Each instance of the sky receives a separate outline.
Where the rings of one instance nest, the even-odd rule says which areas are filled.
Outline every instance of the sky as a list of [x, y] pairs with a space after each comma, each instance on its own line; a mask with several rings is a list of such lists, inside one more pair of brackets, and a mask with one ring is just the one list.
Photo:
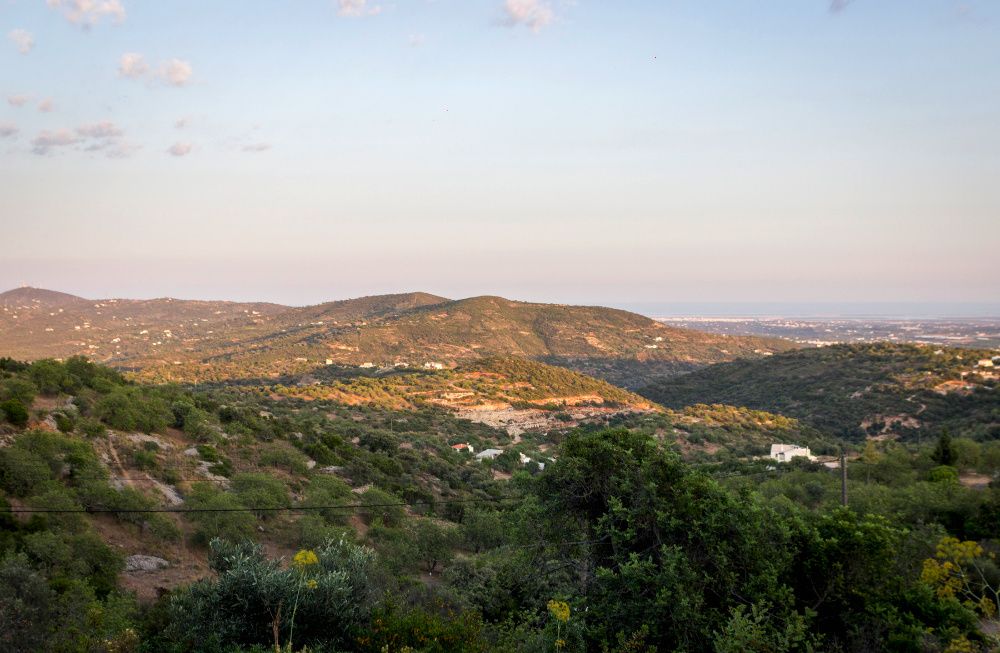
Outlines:
[[421, 290], [453, 297], [492, 294], [527, 300], [625, 305], [709, 302], [1000, 304], [1000, 4], [994, 0], [320, 0], [0, 0], [0, 289], [28, 284], [94, 297], [185, 297], [308, 303], [377, 293]]

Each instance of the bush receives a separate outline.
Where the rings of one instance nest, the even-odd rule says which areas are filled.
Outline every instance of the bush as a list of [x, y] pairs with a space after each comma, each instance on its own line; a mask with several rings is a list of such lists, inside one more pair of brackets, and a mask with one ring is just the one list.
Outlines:
[[279, 561], [267, 560], [260, 545], [249, 544], [235, 545], [216, 539], [211, 542], [210, 564], [218, 578], [199, 581], [175, 596], [171, 603], [170, 635], [175, 641], [200, 650], [239, 646], [274, 646], [274, 627], [281, 642], [291, 644], [292, 651], [306, 645], [315, 648], [351, 645], [356, 628], [368, 621], [375, 592], [369, 581], [375, 558], [372, 550], [342, 541], [331, 541], [315, 551], [300, 552], [291, 568], [283, 568]]
[[186, 508], [193, 510], [201, 509], [226, 510], [222, 512], [192, 512], [184, 516], [197, 526], [192, 540], [198, 543], [207, 544], [213, 538], [221, 538], [233, 541], [245, 541], [253, 535], [256, 519], [252, 513], [232, 510], [246, 508], [235, 495], [222, 492], [208, 483], [196, 483], [185, 501]]
[[[349, 486], [338, 478], [330, 476], [317, 476], [309, 482], [302, 505], [306, 507], [336, 506], [353, 503], [355, 498]], [[330, 524], [342, 525], [347, 523], [351, 513], [348, 509], [334, 508], [328, 508], [316, 511], [320, 517]]]
[[246, 473], [234, 476], [232, 482], [231, 489], [241, 503], [245, 506], [262, 510], [254, 510], [257, 517], [270, 518], [276, 515], [275, 509], [289, 506], [290, 502], [288, 490], [281, 481], [263, 473]]
[[31, 405], [35, 396], [38, 392], [38, 388], [28, 380], [23, 378], [15, 377], [4, 381], [0, 386], [0, 401], [5, 401], [15, 399], [25, 405]]
[[394, 495], [374, 487], [362, 493], [360, 503], [365, 506], [359, 512], [368, 525], [378, 522], [388, 527], [396, 527], [402, 522], [405, 513], [401, 505], [392, 505], [400, 503], [400, 499]]
[[27, 409], [23, 403], [17, 399], [8, 399], [0, 404], [0, 412], [6, 421], [18, 427], [23, 427], [27, 426], [29, 419], [29, 414]]
[[273, 444], [261, 448], [258, 458], [258, 463], [263, 466], [269, 466], [284, 469], [294, 474], [305, 474], [307, 471], [307, 458], [301, 453], [286, 445]]
[[102, 437], [107, 434], [107, 427], [99, 420], [91, 418], [82, 418], [78, 424], [79, 430], [86, 436], [91, 438]]
[[3, 626], [0, 630], [0, 649], [14, 653], [31, 653], [45, 649], [55, 610], [54, 594], [43, 577], [31, 569], [25, 556], [7, 556], [0, 561], [0, 621]]
[[133, 463], [138, 469], [146, 471], [152, 470], [156, 468], [158, 464], [156, 454], [150, 451], [144, 450], [139, 450], [134, 452], [132, 457]]
[[6, 492], [14, 496], [23, 497], [33, 494], [41, 484], [51, 479], [51, 470], [45, 459], [36, 454], [16, 446], [0, 449], [0, 486]]

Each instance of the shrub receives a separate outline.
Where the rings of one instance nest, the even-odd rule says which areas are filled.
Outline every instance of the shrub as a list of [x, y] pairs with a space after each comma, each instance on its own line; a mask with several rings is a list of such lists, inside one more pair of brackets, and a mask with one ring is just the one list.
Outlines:
[[107, 432], [107, 427], [99, 420], [87, 417], [80, 420], [78, 424], [80, 431], [89, 438], [103, 437]]
[[253, 534], [256, 521], [253, 513], [232, 510], [246, 508], [234, 494], [222, 492], [208, 483], [196, 483], [186, 499], [186, 508], [194, 510], [200, 509], [225, 510], [221, 512], [194, 512], [184, 515], [197, 526], [193, 538], [196, 543], [206, 544], [213, 538], [219, 537], [230, 541], [242, 541], [250, 538]]
[[16, 446], [0, 449], [0, 486], [6, 492], [14, 496], [23, 497], [33, 494], [40, 485], [51, 478], [51, 470], [45, 459], [36, 454]]
[[158, 463], [155, 453], [145, 450], [139, 450], [134, 452], [132, 457], [134, 465], [141, 470], [148, 471], [156, 468]]
[[232, 482], [231, 489], [241, 503], [248, 507], [262, 509], [254, 511], [257, 516], [267, 518], [273, 517], [276, 513], [274, 509], [288, 506], [290, 502], [287, 488], [281, 481], [266, 474], [260, 473], [247, 473], [234, 476]]
[[234, 646], [275, 645], [274, 631], [295, 650], [304, 645], [316, 648], [350, 645], [355, 628], [368, 621], [375, 592], [369, 581], [375, 558], [372, 550], [342, 541], [330, 541], [315, 551], [302, 551], [291, 568], [283, 568], [279, 561], [267, 560], [260, 545], [249, 544], [235, 545], [216, 539], [211, 542], [210, 563], [218, 578], [199, 581], [175, 596], [171, 603], [171, 635], [174, 640], [202, 650]]
[[0, 649], [14, 653], [30, 653], [45, 649], [55, 610], [54, 593], [41, 575], [31, 569], [24, 555], [0, 558], [0, 614], [3, 626], [0, 630]]
[[29, 419], [29, 414], [27, 409], [23, 403], [17, 399], [8, 399], [0, 404], [0, 414], [9, 422], [15, 426], [22, 427], [27, 426]]
[[402, 521], [405, 513], [401, 505], [392, 505], [400, 503], [399, 497], [374, 487], [362, 493], [360, 503], [366, 506], [359, 511], [367, 524], [378, 522], [391, 527], [398, 526]]

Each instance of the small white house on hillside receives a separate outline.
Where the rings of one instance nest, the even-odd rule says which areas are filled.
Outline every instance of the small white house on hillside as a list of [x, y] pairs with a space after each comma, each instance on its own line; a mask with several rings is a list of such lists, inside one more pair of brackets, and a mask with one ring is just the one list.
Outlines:
[[489, 448], [475, 455], [475, 460], [492, 460], [505, 452], [502, 450], [493, 448]]
[[780, 462], [789, 462], [796, 457], [804, 457], [812, 461], [816, 460], [808, 447], [802, 447], [798, 445], [790, 444], [772, 444], [769, 457], [774, 460]]

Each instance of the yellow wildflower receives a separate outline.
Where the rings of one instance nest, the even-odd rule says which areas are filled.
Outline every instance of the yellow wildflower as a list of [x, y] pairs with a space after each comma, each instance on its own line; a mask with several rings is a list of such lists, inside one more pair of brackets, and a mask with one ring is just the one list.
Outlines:
[[316, 589], [318, 586], [317, 580], [313, 579], [309, 579], [305, 584], [306, 588], [312, 590]]
[[570, 616], [570, 606], [565, 602], [554, 600], [550, 600], [547, 605], [548, 609], [554, 618], [559, 621], [564, 623], [568, 621]]
[[293, 557], [293, 566], [300, 571], [304, 571], [307, 567], [318, 564], [319, 561], [317, 556], [313, 550], [301, 550]]

